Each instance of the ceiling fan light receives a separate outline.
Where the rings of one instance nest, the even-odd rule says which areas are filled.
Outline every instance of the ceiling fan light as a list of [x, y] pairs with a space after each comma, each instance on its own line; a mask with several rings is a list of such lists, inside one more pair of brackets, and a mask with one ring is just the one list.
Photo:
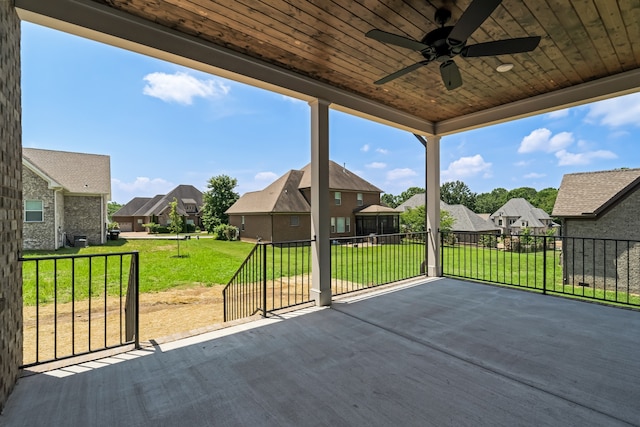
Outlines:
[[502, 64], [501, 64], [496, 67], [496, 71], [502, 73], [510, 71], [514, 66], [514, 64], [510, 63], [504, 63]]

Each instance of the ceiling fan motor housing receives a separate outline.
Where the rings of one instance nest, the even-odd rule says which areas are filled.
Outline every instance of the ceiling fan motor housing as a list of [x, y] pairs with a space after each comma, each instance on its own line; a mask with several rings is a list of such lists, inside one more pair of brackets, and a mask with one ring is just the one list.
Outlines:
[[466, 42], [465, 41], [452, 45], [448, 37], [454, 27], [452, 26], [446, 26], [434, 30], [428, 33], [421, 41], [421, 43], [430, 46], [420, 52], [426, 59], [431, 61], [434, 60], [441, 62], [448, 60], [459, 54], [465, 46]]

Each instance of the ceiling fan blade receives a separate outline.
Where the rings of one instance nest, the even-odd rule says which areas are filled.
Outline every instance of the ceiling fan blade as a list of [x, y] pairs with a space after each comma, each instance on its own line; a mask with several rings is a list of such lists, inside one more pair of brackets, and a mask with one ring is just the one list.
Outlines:
[[430, 61], [423, 61], [416, 63], [402, 69], [374, 82], [377, 85], [381, 85], [404, 75], [423, 66], [428, 64]]
[[443, 82], [447, 90], [452, 90], [457, 88], [462, 85], [462, 80], [459, 69], [455, 62], [452, 60], [448, 60], [440, 65], [440, 70]]
[[427, 45], [417, 41], [401, 36], [376, 29], [374, 29], [367, 32], [365, 36], [384, 43], [394, 45], [419, 52], [429, 47]]
[[463, 13], [449, 35], [447, 40], [451, 46], [459, 45], [466, 41], [470, 36], [493, 12], [502, 1], [503, 0], [474, 0]]
[[465, 47], [461, 52], [461, 56], [466, 57], [473, 57], [490, 56], [528, 52], [534, 50], [538, 45], [541, 39], [540, 35], [529, 37], [515, 38], [476, 44]]

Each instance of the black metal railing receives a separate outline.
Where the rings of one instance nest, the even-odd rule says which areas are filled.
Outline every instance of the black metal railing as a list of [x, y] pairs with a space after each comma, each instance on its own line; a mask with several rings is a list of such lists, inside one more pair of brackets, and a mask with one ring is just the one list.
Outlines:
[[331, 258], [332, 295], [339, 295], [423, 275], [425, 274], [426, 256], [425, 240], [428, 233], [421, 233], [404, 233], [364, 236], [332, 239]]
[[503, 235], [480, 233], [441, 232], [441, 262], [443, 275], [526, 288], [544, 293], [561, 294], [605, 302], [640, 307], [640, 245], [639, 241], [521, 234], [517, 235]]
[[264, 316], [273, 311], [306, 303], [311, 301], [310, 291], [311, 287], [311, 240], [304, 240], [274, 243], [258, 242], [223, 291], [224, 322], [251, 316], [259, 312]]
[[23, 367], [31, 366], [130, 344], [139, 347], [139, 252], [35, 257], [20, 258], [23, 264]]

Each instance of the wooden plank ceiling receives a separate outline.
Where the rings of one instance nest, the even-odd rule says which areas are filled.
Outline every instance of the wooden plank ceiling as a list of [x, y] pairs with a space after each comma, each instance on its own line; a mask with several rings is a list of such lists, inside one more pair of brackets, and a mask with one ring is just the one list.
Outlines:
[[[471, 0], [382, 0], [308, 0], [94, 0], [102, 4], [320, 81], [403, 111], [434, 123], [458, 117], [624, 72], [640, 68], [640, 0], [505, 0], [467, 41], [466, 45], [514, 37], [541, 36], [542, 40], [535, 52], [477, 58], [455, 57], [464, 85], [448, 92], [442, 83], [438, 63], [432, 63], [384, 85], [373, 85], [374, 81], [423, 59], [420, 53], [365, 38], [364, 33], [374, 28], [419, 40], [428, 32], [438, 27], [434, 19], [435, 9], [444, 6], [452, 11], [452, 18], [448, 25], [454, 25]], [[495, 68], [502, 63], [513, 63], [514, 69], [500, 74]]]

